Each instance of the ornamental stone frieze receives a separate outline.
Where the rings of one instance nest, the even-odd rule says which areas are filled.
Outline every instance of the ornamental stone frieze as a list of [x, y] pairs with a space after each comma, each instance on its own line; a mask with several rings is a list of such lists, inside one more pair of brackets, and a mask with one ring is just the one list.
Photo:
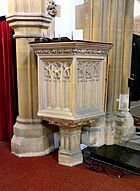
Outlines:
[[99, 55], [107, 55], [108, 53], [108, 51], [95, 50], [91, 49], [87, 49], [83, 50], [85, 49], [82, 49], [78, 48], [80, 49], [74, 48], [76, 49], [72, 49], [68, 48], [70, 49], [51, 49], [45, 50], [43, 49], [35, 50], [35, 52], [37, 55], [42, 54], [47, 54], [52, 55], [59, 54], [63, 54], [68, 55], [66, 54], [78, 55], [76, 54], [82, 55], [80, 54], [85, 55], [90, 55], [94, 54]]

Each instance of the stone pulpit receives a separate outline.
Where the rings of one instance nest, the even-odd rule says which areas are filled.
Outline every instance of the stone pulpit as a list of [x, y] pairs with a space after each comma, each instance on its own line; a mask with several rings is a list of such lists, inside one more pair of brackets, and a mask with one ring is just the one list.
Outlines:
[[83, 126], [89, 124], [93, 119], [105, 115], [106, 101], [107, 79], [107, 56], [113, 44], [105, 43], [82, 41], [73, 41], [51, 42], [47, 42], [35, 42], [29, 43], [37, 56], [38, 74], [38, 102], [39, 106], [38, 111], [38, 116], [44, 120], [47, 120], [51, 124], [59, 125], [60, 133], [59, 162], [59, 163], [64, 165], [73, 166], [82, 162], [82, 156], [80, 148], [80, 144], [81, 130]]

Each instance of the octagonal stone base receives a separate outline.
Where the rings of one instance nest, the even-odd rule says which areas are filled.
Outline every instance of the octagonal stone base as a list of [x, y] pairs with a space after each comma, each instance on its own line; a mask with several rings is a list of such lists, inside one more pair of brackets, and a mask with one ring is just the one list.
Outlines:
[[34, 124], [25, 124], [17, 122], [14, 127], [14, 135], [11, 142], [11, 152], [16, 155], [20, 157], [42, 156], [54, 151], [54, 145], [53, 134], [50, 129], [50, 128], [45, 125], [40, 123]]

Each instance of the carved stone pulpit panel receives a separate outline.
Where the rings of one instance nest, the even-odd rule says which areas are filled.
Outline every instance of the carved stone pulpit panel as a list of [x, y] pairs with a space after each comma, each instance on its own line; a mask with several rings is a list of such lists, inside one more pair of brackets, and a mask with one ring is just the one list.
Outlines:
[[106, 58], [109, 50], [113, 45], [104, 43], [98, 43], [79, 41], [69, 41], [71, 42], [41, 43], [32, 43], [31, 45], [35, 52], [38, 57], [38, 82], [39, 104], [38, 116], [49, 119], [49, 118], [56, 119], [68, 120], [77, 121], [94, 117], [92, 116], [100, 115], [104, 114], [105, 110], [105, 105], [106, 83], [107, 78], [106, 69]]
[[[72, 157], [73, 152], [65, 150], [61, 145], [65, 145], [64, 141], [64, 135], [73, 136], [80, 134], [79, 128], [81, 129], [82, 125], [89, 123], [93, 118], [105, 114], [106, 94], [107, 68], [107, 57], [108, 53], [112, 46], [112, 44], [106, 43], [100, 43], [81, 41], [68, 41], [66, 42], [57, 42], [43, 43], [45, 42], [31, 43], [31, 44], [38, 59], [38, 85], [39, 103], [38, 116], [46, 120], [51, 124], [57, 124], [60, 128], [60, 135], [63, 140], [61, 140], [59, 154], [59, 163], [71, 166], [80, 163], [81, 157], [79, 161], [76, 157]], [[64, 157], [64, 155], [71, 155], [72, 159]], [[81, 136], [77, 136], [79, 141]], [[79, 152], [77, 156], [79, 157], [80, 147], [78, 152]], [[79, 146], [80, 141], [76, 142]], [[67, 140], [71, 140], [70, 136]], [[71, 148], [71, 146], [67, 146], [67, 148]], [[68, 144], [74, 144], [69, 142]], [[65, 128], [67, 130], [64, 132]], [[67, 161], [65, 164], [65, 160]]]

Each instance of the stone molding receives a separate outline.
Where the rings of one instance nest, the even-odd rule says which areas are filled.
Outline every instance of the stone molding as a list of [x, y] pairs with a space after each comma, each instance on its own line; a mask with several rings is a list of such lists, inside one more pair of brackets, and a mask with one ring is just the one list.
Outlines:
[[17, 122], [27, 124], [40, 124], [41, 123], [41, 119], [25, 119], [21, 118], [18, 116], [16, 120]]
[[[17, 12], [19, 13], [13, 13], [7, 16], [7, 21], [9, 24], [9, 26], [15, 30], [15, 33], [14, 38], [31, 38], [42, 37], [42, 36], [41, 32], [37, 32], [39, 28], [42, 29], [47, 29], [49, 26], [50, 21], [51, 23], [51, 18], [48, 14], [40, 13], [23, 13]], [[34, 28], [36, 28], [36, 31], [31, 30]], [[23, 29], [24, 27], [24, 31]]]
[[73, 49], [68, 48], [66, 49], [55, 49], [45, 50], [43, 49], [35, 50], [35, 52], [37, 55], [46, 54], [52, 55], [59, 54], [67, 54], [78, 55], [76, 54], [80, 55], [78, 54], [85, 55], [94, 55], [92, 54], [97, 55], [103, 55], [103, 56], [108, 54], [109, 51], [105, 51], [97, 50], [88, 49], [84, 50], [86, 49], [81, 49], [77, 48]]
[[7, 17], [7, 21], [8, 21], [10, 26], [12, 27], [16, 27], [19, 26], [17, 27], [23, 26], [21, 27], [26, 26], [24, 27], [29, 26], [39, 26], [37, 27], [41, 26], [36, 24], [40, 24], [35, 22], [40, 22], [44, 24], [43, 26], [45, 26], [46, 23], [48, 27], [48, 23], [50, 23], [52, 19], [51, 18], [48, 14], [40, 13], [23, 13], [17, 12], [19, 13], [13, 13], [8, 15]]
[[83, 55], [83, 56], [87, 55], [91, 56], [95, 55], [102, 56], [107, 56], [109, 52], [109, 50], [114, 46], [110, 43], [100, 43], [84, 41], [67, 41], [69, 42], [49, 43], [43, 43], [43, 44], [38, 42], [37, 44], [35, 43], [31, 43], [32, 48], [33, 46], [34, 51], [38, 56], [43, 55], [79, 55]]

